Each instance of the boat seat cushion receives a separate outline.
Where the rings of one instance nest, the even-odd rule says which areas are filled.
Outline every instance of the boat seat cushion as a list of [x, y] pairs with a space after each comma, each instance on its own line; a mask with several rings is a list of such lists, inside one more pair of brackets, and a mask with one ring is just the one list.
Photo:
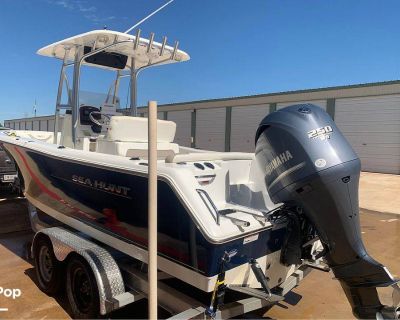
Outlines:
[[[97, 146], [97, 151], [101, 153], [111, 154], [116, 155], [135, 158], [137, 157], [143, 159], [147, 158], [148, 142], [131, 142], [111, 141], [103, 139], [98, 139]], [[160, 159], [164, 159], [168, 156], [173, 156], [174, 154], [179, 152], [179, 147], [177, 144], [168, 142], [158, 142], [157, 144], [158, 156]]]
[[[146, 118], [125, 116], [113, 116], [110, 121], [109, 128], [107, 133], [105, 139], [110, 141], [133, 142], [148, 142], [148, 119]], [[157, 138], [158, 142], [173, 142], [175, 135], [176, 129], [176, 125], [173, 121], [157, 120]]]

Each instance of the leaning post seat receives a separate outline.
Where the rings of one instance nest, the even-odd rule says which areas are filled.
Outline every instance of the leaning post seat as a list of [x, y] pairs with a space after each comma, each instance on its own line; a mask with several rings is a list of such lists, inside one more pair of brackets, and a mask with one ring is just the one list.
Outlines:
[[[113, 116], [110, 121], [109, 129], [107, 135], [109, 140], [125, 142], [148, 142], [148, 119], [140, 117], [120, 116]], [[157, 120], [157, 138], [158, 142], [172, 142], [175, 136], [176, 128], [176, 124], [171, 121], [161, 120]]]
[[[148, 119], [146, 118], [125, 116], [113, 116], [110, 121], [108, 130], [104, 138], [98, 139], [98, 147], [97, 151], [103, 153], [114, 154], [122, 156], [145, 158], [147, 157], [148, 140]], [[173, 142], [176, 130], [176, 125], [173, 121], [157, 120], [157, 146], [159, 158], [164, 158], [169, 155], [174, 154], [179, 152], [179, 146]]]

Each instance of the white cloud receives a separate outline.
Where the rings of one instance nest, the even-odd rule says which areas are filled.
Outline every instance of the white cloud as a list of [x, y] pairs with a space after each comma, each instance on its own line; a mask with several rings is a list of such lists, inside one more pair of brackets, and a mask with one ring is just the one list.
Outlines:
[[92, 6], [90, 7], [85, 7], [87, 8], [83, 7], [79, 7], [79, 11], [82, 12], [95, 12], [97, 10], [96, 7]]
[[61, 1], [57, 1], [54, 3], [65, 8], [70, 9], [74, 9], [74, 5], [73, 4], [69, 2], [64, 0], [59, 0]]
[[78, 10], [81, 12], [96, 12], [97, 10], [98, 9], [94, 6], [88, 6], [86, 1], [76, 0], [75, 1], [76, 5]]
[[69, 0], [47, 0], [48, 3], [54, 5], [60, 6], [66, 9], [73, 10], [75, 8], [74, 3]]
[[84, 16], [86, 17], [85, 18], [94, 22], [103, 22], [110, 21], [116, 19], [116, 17], [115, 16], [111, 16], [103, 17], [99, 16], [96, 14], [88, 14]]
[[76, 11], [82, 13], [84, 18], [96, 23], [109, 21], [114, 20], [118, 17], [112, 16], [103, 16], [99, 14], [97, 8], [92, 5], [88, 5], [87, 1], [79, 0], [47, 0], [48, 3], [54, 5], [58, 6], [71, 11]]

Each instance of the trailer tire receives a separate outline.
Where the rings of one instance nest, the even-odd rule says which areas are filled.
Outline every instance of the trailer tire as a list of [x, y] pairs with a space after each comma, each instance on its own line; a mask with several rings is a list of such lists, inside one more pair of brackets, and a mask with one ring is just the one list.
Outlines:
[[73, 255], [68, 259], [67, 270], [66, 290], [68, 298], [74, 318], [81, 319], [91, 319], [99, 317], [100, 301], [99, 293], [95, 277], [91, 268], [83, 257], [77, 255]]
[[44, 292], [49, 295], [53, 295], [57, 293], [60, 289], [62, 284], [62, 265], [56, 258], [54, 254], [53, 247], [51, 242], [46, 236], [40, 236], [34, 243], [34, 260], [36, 275], [39, 284], [39, 288]]

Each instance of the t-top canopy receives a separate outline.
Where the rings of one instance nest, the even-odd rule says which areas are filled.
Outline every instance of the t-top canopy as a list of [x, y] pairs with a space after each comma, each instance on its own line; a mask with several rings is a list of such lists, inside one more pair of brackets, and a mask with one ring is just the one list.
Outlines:
[[[96, 50], [106, 47], [115, 43], [119, 43], [103, 51], [125, 56], [128, 58], [124, 68], [130, 70], [133, 57], [135, 61], [135, 69], [156, 64], [163, 64], [186, 61], [190, 59], [189, 55], [183, 51], [179, 50], [173, 56], [174, 48], [165, 44], [164, 50], [162, 50], [162, 44], [157, 42], [152, 42], [150, 50], [149, 45], [151, 41], [140, 37], [138, 43], [136, 43], [136, 36], [111, 30], [96, 30], [74, 36], [49, 45], [38, 50], [37, 53], [44, 56], [53, 57], [60, 59], [64, 59], [65, 53], [65, 49], [69, 48], [67, 58], [68, 61], [74, 61], [77, 48], [83, 46], [86, 52]], [[87, 59], [83, 64], [92, 65], [92, 60]], [[111, 66], [101, 66], [110, 69], [116, 69]], [[135, 42], [137, 46], [135, 50]]]

